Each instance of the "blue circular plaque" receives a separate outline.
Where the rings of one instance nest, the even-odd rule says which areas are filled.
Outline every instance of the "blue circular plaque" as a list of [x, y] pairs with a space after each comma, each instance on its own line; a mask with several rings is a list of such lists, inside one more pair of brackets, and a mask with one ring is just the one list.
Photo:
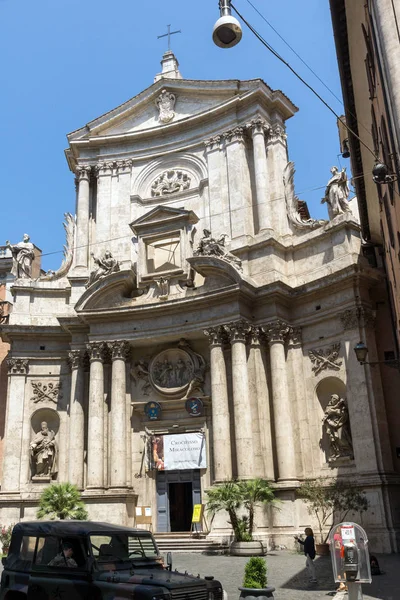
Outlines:
[[160, 418], [162, 410], [161, 405], [157, 402], [149, 402], [145, 405], [144, 410], [145, 414], [148, 418], [150, 420], [157, 420]]
[[195, 397], [191, 397], [186, 401], [185, 405], [186, 409], [190, 416], [202, 416], [204, 407], [203, 402], [200, 398]]

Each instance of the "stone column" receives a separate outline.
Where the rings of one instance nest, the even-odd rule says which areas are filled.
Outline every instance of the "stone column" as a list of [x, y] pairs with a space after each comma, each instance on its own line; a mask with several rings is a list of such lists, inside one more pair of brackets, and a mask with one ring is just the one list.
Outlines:
[[267, 126], [264, 120], [260, 118], [257, 118], [252, 120], [248, 127], [252, 134], [253, 144], [254, 170], [255, 174], [256, 192], [257, 215], [258, 221], [258, 231], [268, 230], [272, 230], [271, 217], [271, 208], [269, 200], [269, 180], [267, 158], [265, 134], [267, 130]]
[[8, 379], [8, 394], [5, 429], [5, 444], [3, 460], [3, 472], [1, 486], [1, 492], [19, 492], [20, 488], [20, 477], [24, 407], [24, 402], [26, 378], [28, 371], [28, 360], [19, 358], [8, 358], [7, 363], [9, 376]]
[[76, 242], [75, 263], [75, 267], [79, 269], [87, 269], [88, 265], [89, 243], [89, 198], [90, 186], [89, 181], [90, 177], [91, 167], [87, 165], [77, 166], [76, 172], [78, 184], [77, 215]]
[[204, 333], [209, 338], [210, 348], [211, 387], [212, 405], [213, 456], [214, 472], [214, 482], [220, 482], [226, 479], [232, 479], [232, 463], [230, 425], [230, 415], [228, 398], [227, 379], [225, 360], [223, 349], [224, 333], [222, 329], [218, 327], [205, 330]]
[[276, 446], [278, 470], [278, 478], [280, 481], [297, 479], [296, 478], [294, 439], [292, 420], [292, 414], [288, 389], [287, 373], [285, 351], [285, 340], [292, 329], [285, 323], [279, 320], [266, 325], [262, 330], [267, 335], [270, 351], [272, 390]]
[[86, 345], [90, 359], [89, 405], [88, 412], [88, 444], [87, 467], [87, 488], [104, 488], [104, 365], [104, 361], [106, 346], [104, 342], [92, 342]]
[[232, 238], [254, 234], [254, 229], [252, 199], [249, 168], [246, 153], [245, 142], [244, 138], [245, 132], [244, 128], [240, 127], [239, 127], [224, 133], [228, 170], [228, 179], [229, 199], [231, 215]]
[[270, 409], [270, 396], [267, 378], [267, 360], [266, 360], [263, 335], [259, 328], [252, 328], [251, 345], [252, 354], [254, 359], [256, 388], [256, 396], [258, 411], [260, 434], [260, 441], [262, 452], [264, 468], [264, 477], [272, 481], [276, 480], [275, 479], [272, 438], [271, 418]]
[[251, 327], [248, 361], [249, 395], [249, 399], [252, 427], [253, 449], [254, 453], [253, 466], [253, 476], [262, 478], [264, 475], [264, 464], [262, 447], [261, 442], [261, 417], [259, 413], [259, 403], [262, 400], [258, 398], [258, 375], [257, 371], [259, 367], [260, 352], [259, 327]]
[[111, 244], [110, 239], [112, 238], [111, 233], [111, 203], [112, 181], [116, 176], [116, 165], [112, 162], [103, 162], [96, 165], [95, 170], [97, 181], [96, 214], [96, 241], [95, 252], [96, 256], [101, 253], [110, 248]]
[[288, 221], [283, 176], [284, 170], [288, 162], [286, 135], [283, 123], [275, 123], [269, 132], [267, 147], [267, 155], [269, 175], [270, 190], [271, 223], [273, 229], [277, 235], [289, 235], [291, 232]]
[[68, 354], [71, 371], [70, 415], [69, 432], [69, 437], [68, 478], [69, 482], [75, 484], [79, 489], [83, 489], [84, 485], [84, 437], [85, 425], [84, 402], [84, 368], [83, 364], [84, 354], [83, 350], [72, 350]]
[[252, 422], [249, 395], [249, 387], [247, 365], [246, 340], [247, 335], [250, 330], [250, 326], [244, 319], [236, 322], [225, 325], [224, 329], [230, 338], [232, 349], [232, 381], [234, 414], [237, 467], [237, 476], [241, 479], [250, 479], [253, 475], [253, 464], [254, 458], [252, 434]]
[[111, 428], [110, 457], [110, 485], [114, 488], [124, 488], [127, 484], [127, 471], [126, 467], [127, 463], [126, 448], [126, 360], [129, 356], [130, 348], [129, 343], [125, 341], [115, 341], [108, 344], [112, 360], [111, 400]]

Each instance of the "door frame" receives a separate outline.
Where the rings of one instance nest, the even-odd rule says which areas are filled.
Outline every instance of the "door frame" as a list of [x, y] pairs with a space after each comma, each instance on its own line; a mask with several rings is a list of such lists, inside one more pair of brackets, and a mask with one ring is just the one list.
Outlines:
[[169, 497], [169, 483], [192, 483], [192, 499], [193, 505], [201, 503], [201, 469], [194, 469], [191, 470], [157, 471], [156, 478], [156, 492], [157, 504], [156, 531], [162, 533], [171, 532]]

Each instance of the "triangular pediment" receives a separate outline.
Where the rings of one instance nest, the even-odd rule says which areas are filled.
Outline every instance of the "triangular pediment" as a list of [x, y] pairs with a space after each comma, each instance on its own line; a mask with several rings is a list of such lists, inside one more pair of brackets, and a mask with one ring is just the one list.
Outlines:
[[[245, 81], [232, 80], [220, 81], [203, 81], [179, 79], [161, 79], [139, 94], [126, 102], [68, 135], [69, 142], [111, 137], [137, 133], [145, 130], [149, 131], [173, 124], [220, 108], [222, 109], [231, 102], [235, 102], [249, 94], [262, 90], [267, 101], [274, 103], [278, 100], [286, 102], [290, 110], [296, 109], [289, 100], [280, 92], [274, 92], [260, 79]], [[162, 120], [157, 102], [164, 90], [174, 96], [173, 115], [170, 120]]]
[[199, 219], [193, 211], [165, 206], [159, 205], [134, 221], [130, 225], [131, 229], [136, 235], [142, 232], [170, 224], [175, 227], [186, 224], [188, 225], [197, 223]]

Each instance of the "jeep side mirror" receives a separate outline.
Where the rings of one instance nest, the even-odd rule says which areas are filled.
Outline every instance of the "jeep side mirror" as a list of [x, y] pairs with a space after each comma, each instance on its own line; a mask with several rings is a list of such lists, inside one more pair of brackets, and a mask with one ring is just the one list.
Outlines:
[[170, 571], [172, 571], [172, 556], [171, 552], [167, 552], [167, 556], [166, 560], [167, 564], [167, 569]]

